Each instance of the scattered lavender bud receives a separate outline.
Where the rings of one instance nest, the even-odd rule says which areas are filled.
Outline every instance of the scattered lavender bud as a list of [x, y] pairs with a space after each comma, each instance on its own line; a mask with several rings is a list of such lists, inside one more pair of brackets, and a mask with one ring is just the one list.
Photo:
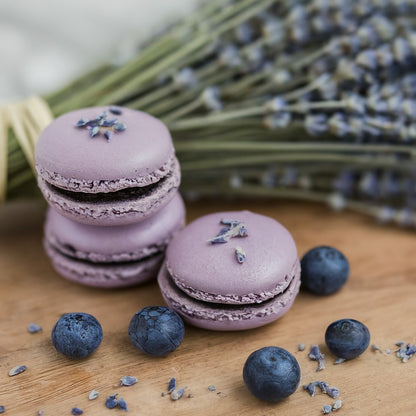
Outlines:
[[130, 386], [136, 383], [137, 383], [137, 378], [132, 376], [125, 376], [120, 379], [120, 381], [122, 386]]
[[235, 248], [235, 252], [238, 263], [243, 264], [246, 259], [246, 255], [243, 249], [239, 246], [238, 246], [236, 247]]
[[320, 383], [318, 382], [312, 382], [307, 385], [304, 385], [303, 388], [305, 390], [307, 390], [310, 395], [311, 396], [313, 397], [315, 395], [317, 383]]
[[190, 88], [194, 87], [197, 83], [198, 82], [195, 76], [193, 69], [189, 67], [184, 67], [186, 68], [181, 69], [174, 77], [173, 81], [177, 88], [182, 89]]
[[42, 410], [38, 410], [37, 415], [38, 416], [42, 416], [43, 415], [43, 411]]
[[105, 404], [105, 406], [109, 409], [113, 409], [118, 405], [118, 401], [117, 398], [116, 398], [118, 394], [116, 393], [115, 395], [111, 395], [107, 397]]
[[231, 238], [236, 237], [244, 237], [248, 236], [248, 232], [244, 224], [239, 221], [235, 220], [222, 220], [220, 224], [227, 225], [228, 229], [222, 228], [218, 234], [213, 238], [207, 241], [212, 244], [223, 243], [227, 243]]
[[89, 400], [93, 400], [97, 398], [99, 396], [99, 392], [96, 390], [92, 390], [89, 395]]
[[195, 396], [191, 393], [189, 393], [188, 396], [188, 398], [192, 398]]
[[166, 394], [163, 392], [161, 393], [161, 397], [165, 397]]
[[390, 349], [386, 349], [385, 352], [388, 356], [391, 352]]
[[170, 395], [171, 396], [171, 400], [175, 400], [174, 401], [178, 400], [183, 396], [184, 392], [187, 387], [185, 387], [178, 390], [173, 390]]
[[342, 401], [343, 400], [339, 399], [335, 401], [332, 406], [332, 410], [335, 411], [341, 408], [342, 406]]
[[176, 378], [172, 377], [174, 378], [171, 378], [168, 384], [168, 393], [170, 393], [176, 389], [177, 381], [176, 383]]
[[96, 117], [97, 122], [98, 121], [101, 120], [105, 118], [107, 114], [106, 111], [103, 111], [100, 115]]
[[35, 323], [30, 323], [28, 327], [28, 332], [31, 333], [36, 333], [41, 331], [43, 329], [40, 326]]
[[101, 125], [104, 127], [110, 127], [114, 126], [117, 122], [117, 119], [108, 119], [110, 120], [105, 119], [105, 121], [104, 119]]
[[79, 408], [75, 407], [73, 409], [72, 407], [72, 412], [71, 412], [74, 416], [83, 414], [83, 410]]
[[344, 358], [339, 357], [334, 361], [334, 365], [342, 364], [342, 363], [346, 361], [346, 359]]
[[374, 344], [372, 344], [371, 347], [372, 351], [377, 352], [377, 351], [382, 352], [382, 350]]
[[5, 406], [0, 406], [0, 414], [5, 412]]
[[111, 138], [113, 133], [111, 131], [107, 130], [108, 131], [105, 131], [104, 135], [108, 142], [109, 141], [110, 141]]
[[320, 381], [317, 385], [321, 390], [332, 398], [336, 399], [339, 395], [339, 390], [335, 387], [330, 387], [328, 383], [324, 381]]
[[16, 366], [12, 368], [9, 372], [9, 376], [14, 376], [19, 374], [23, 372], [27, 369], [27, 366], [23, 365], [19, 365], [21, 366]]
[[300, 351], [304, 351], [306, 347], [305, 344], [301, 343], [299, 343], [298, 346], [298, 350]]
[[209, 385], [208, 388], [209, 391], [215, 391], [216, 389], [217, 388], [213, 385]]
[[120, 397], [118, 400], [118, 405], [120, 410], [128, 411], [128, 409], [126, 401]]
[[328, 414], [332, 412], [332, 406], [330, 405], [324, 405], [322, 409], [323, 414]]
[[204, 89], [204, 90], [201, 94], [200, 98], [203, 104], [208, 110], [213, 111], [220, 111], [223, 107], [223, 103], [221, 102], [220, 95], [220, 91], [219, 87], [211, 86]]
[[314, 361], [318, 361], [318, 363], [317, 372], [323, 370], [325, 367], [325, 363], [324, 356], [325, 355], [320, 352], [319, 346], [315, 345], [312, 345], [310, 350], [309, 357], [310, 359]]

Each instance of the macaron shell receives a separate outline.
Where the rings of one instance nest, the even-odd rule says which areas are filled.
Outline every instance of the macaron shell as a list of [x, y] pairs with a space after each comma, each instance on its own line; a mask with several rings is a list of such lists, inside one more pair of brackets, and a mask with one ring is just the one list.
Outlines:
[[288, 311], [293, 303], [299, 290], [300, 284], [300, 265], [298, 261], [295, 273], [291, 278], [289, 286], [282, 294], [278, 295], [271, 299], [259, 304], [239, 305], [228, 305], [203, 302], [192, 298], [177, 288], [170, 277], [165, 264], [162, 267], [158, 276], [158, 283], [163, 297], [168, 306], [181, 315], [185, 322], [191, 325], [205, 329], [223, 331], [245, 330], [263, 326], [278, 319]]
[[[233, 211], [231, 212], [213, 213], [197, 219], [175, 235], [167, 250], [167, 268], [176, 285], [190, 296], [203, 301], [234, 304], [248, 304], [267, 300], [282, 292], [289, 284], [294, 264], [298, 262], [297, 249], [292, 237], [286, 229], [274, 219], [247, 211]], [[232, 238], [225, 244], [211, 244], [207, 241], [216, 236], [224, 225], [219, 224], [222, 219], [238, 220], [244, 223], [248, 231], [248, 236]], [[237, 260], [235, 254], [235, 246], [240, 246], [246, 254], [246, 260], [241, 265]]]
[[141, 221], [153, 215], [171, 201], [175, 195], [180, 183], [180, 168], [176, 157], [173, 170], [157, 187], [143, 197], [109, 202], [86, 202], [78, 201], [53, 190], [42, 178], [38, 177], [38, 184], [45, 198], [52, 207], [62, 215], [74, 221], [86, 224], [101, 226], [113, 226], [130, 224]]
[[[58, 174], [62, 177], [80, 182], [109, 181], [130, 178], [145, 177], [163, 166], [175, 152], [169, 131], [161, 121], [145, 113], [121, 107], [122, 115], [112, 115], [107, 107], [93, 107], [76, 110], [65, 114], [59, 117], [48, 126], [41, 134], [36, 145], [35, 154], [36, 164], [45, 171]], [[81, 118], [94, 119], [104, 111], [107, 111], [107, 119], [116, 118], [127, 125], [126, 130], [114, 134], [109, 142], [101, 135], [91, 138], [87, 129], [74, 126]]]
[[174, 198], [164, 208], [145, 220], [135, 224], [109, 227], [99, 227], [92, 225], [81, 224], [70, 220], [51, 209], [48, 210], [45, 226], [45, 238], [48, 244], [67, 256], [94, 262], [121, 262], [138, 260], [164, 250], [175, 232], [183, 227], [185, 219], [185, 206], [180, 194], [176, 193]]
[[76, 283], [88, 286], [102, 288], [119, 288], [141, 284], [155, 278], [157, 274], [164, 257], [164, 253], [160, 253], [139, 261], [119, 264], [113, 264], [107, 265], [90, 263], [75, 259], [70, 258], [61, 254], [52, 246], [48, 244], [45, 239], [44, 244], [45, 250], [50, 259], [55, 270], [62, 276], [67, 279]]

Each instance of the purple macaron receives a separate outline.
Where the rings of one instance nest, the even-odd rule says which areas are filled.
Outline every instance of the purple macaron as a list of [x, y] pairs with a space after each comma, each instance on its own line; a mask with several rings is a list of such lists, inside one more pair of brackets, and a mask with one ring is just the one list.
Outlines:
[[135, 224], [107, 227], [98, 227], [75, 222], [61, 215], [52, 209], [48, 210], [45, 226], [44, 246], [55, 270], [64, 277], [74, 282], [90, 286], [111, 288], [135, 285], [149, 280], [156, 277], [164, 257], [166, 247], [173, 236], [183, 227], [185, 219], [185, 209], [183, 200], [177, 192], [175, 198], [151, 217]]
[[145, 113], [121, 107], [101, 107], [85, 108], [64, 114], [51, 123], [40, 135], [35, 151], [36, 166], [39, 186], [49, 204], [56, 210], [68, 218], [81, 223], [104, 226], [134, 223], [151, 216], [173, 199], [180, 182], [180, 170], [169, 131], [161, 121]]
[[275, 320], [288, 311], [298, 293], [300, 284], [300, 266], [296, 246], [290, 233], [279, 223], [272, 218], [246, 211], [236, 211], [210, 214], [199, 218], [175, 235], [168, 247], [165, 261], [159, 273], [158, 282], [163, 296], [168, 306], [176, 311], [190, 324], [203, 328], [215, 330], [239, 330], [252, 328], [264, 325]]

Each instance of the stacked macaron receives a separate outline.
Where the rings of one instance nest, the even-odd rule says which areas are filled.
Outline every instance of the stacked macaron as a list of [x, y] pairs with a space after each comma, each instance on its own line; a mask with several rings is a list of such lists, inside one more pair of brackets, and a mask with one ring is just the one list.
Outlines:
[[276, 320], [289, 310], [299, 290], [300, 282], [300, 264], [295, 243], [290, 233], [279, 223], [272, 218], [246, 211], [234, 211], [211, 214], [198, 218], [174, 236], [166, 251], [166, 259], [158, 275], [158, 282], [163, 296], [168, 306], [180, 314], [190, 324], [207, 329], [218, 330], [238, 330], [258, 327]]
[[184, 204], [177, 190], [180, 182], [180, 170], [169, 131], [162, 122], [145, 113], [126, 108], [109, 106], [80, 109], [63, 115], [50, 124], [40, 135], [35, 151], [39, 187], [50, 206], [45, 225], [45, 249], [58, 273], [71, 280], [91, 286], [104, 287], [117, 287], [137, 284], [155, 277], [162, 261], [168, 243], [184, 224], [185, 212]]

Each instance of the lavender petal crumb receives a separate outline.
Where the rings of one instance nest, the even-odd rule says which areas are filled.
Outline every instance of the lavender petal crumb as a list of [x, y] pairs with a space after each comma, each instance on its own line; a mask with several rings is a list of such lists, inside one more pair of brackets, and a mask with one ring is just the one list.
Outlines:
[[161, 397], [165, 397], [166, 394], [163, 392], [161, 393]]
[[14, 376], [19, 374], [23, 372], [27, 369], [27, 366], [23, 365], [19, 365], [21, 366], [16, 366], [12, 368], [9, 372], [9, 376]]
[[126, 401], [120, 397], [118, 400], [118, 405], [120, 410], [128, 411], [128, 409]]
[[208, 388], [209, 391], [215, 391], [216, 389], [217, 388], [213, 385], [209, 385]]
[[120, 381], [122, 386], [129, 386], [133, 385], [137, 383], [137, 378], [132, 376], [125, 376], [120, 379]]
[[337, 365], [342, 363], [346, 361], [346, 359], [344, 358], [339, 357], [334, 361], [334, 365]]
[[168, 393], [170, 393], [176, 389], [176, 378], [174, 377], [172, 377], [169, 382], [168, 385]]
[[89, 400], [93, 400], [97, 398], [99, 396], [99, 392], [96, 390], [92, 390], [89, 395]]
[[0, 414], [5, 412], [5, 406], [0, 406]]
[[395, 344], [400, 347], [399, 350], [396, 350], [396, 355], [401, 361], [405, 363], [406, 362], [414, 356], [416, 352], [416, 346], [412, 344], [409, 343], [405, 344], [405, 343], [401, 341]]
[[118, 404], [118, 402], [116, 398], [117, 396], [117, 394], [113, 395], [111, 395], [107, 397], [105, 404], [105, 406], [109, 409], [114, 409]]
[[75, 407], [72, 410], [72, 415], [79, 415], [83, 414], [83, 410], [79, 408]]
[[41, 331], [43, 329], [40, 326], [34, 323], [30, 323], [28, 327], [28, 329], [27, 327], [29, 333], [36, 333]]
[[341, 408], [342, 406], [342, 401], [343, 400], [339, 399], [335, 401], [332, 406], [332, 410], [335, 411]]
[[330, 405], [324, 405], [322, 409], [323, 414], [328, 414], [332, 412], [332, 406]]
[[222, 243], [227, 243], [231, 238], [238, 237], [247, 237], [248, 233], [247, 229], [244, 224], [237, 220], [226, 220], [222, 219], [220, 223], [227, 226], [226, 228], [222, 228], [217, 235], [207, 242], [213, 244]]
[[43, 411], [42, 410], [38, 410], [37, 415], [38, 416], [42, 416], [43, 415]]
[[330, 397], [335, 399], [339, 397], [339, 390], [335, 387], [330, 387], [328, 383], [323, 381], [317, 383], [318, 387], [325, 393], [330, 396]]
[[194, 398], [194, 395], [191, 393], [189, 393], [188, 396], [188, 398]]
[[377, 352], [382, 352], [382, 350], [374, 344], [372, 344], [371, 347], [372, 351], [376, 352], [379, 351]]
[[388, 356], [391, 352], [391, 350], [390, 349], [386, 349], [385, 352]]
[[325, 363], [324, 356], [325, 355], [320, 352], [319, 346], [315, 345], [312, 345], [310, 350], [309, 357], [310, 359], [314, 361], [318, 361], [318, 363], [317, 372], [323, 370], [325, 367]]
[[298, 343], [298, 351], [304, 351], [306, 347], [305, 344], [301, 343]]

